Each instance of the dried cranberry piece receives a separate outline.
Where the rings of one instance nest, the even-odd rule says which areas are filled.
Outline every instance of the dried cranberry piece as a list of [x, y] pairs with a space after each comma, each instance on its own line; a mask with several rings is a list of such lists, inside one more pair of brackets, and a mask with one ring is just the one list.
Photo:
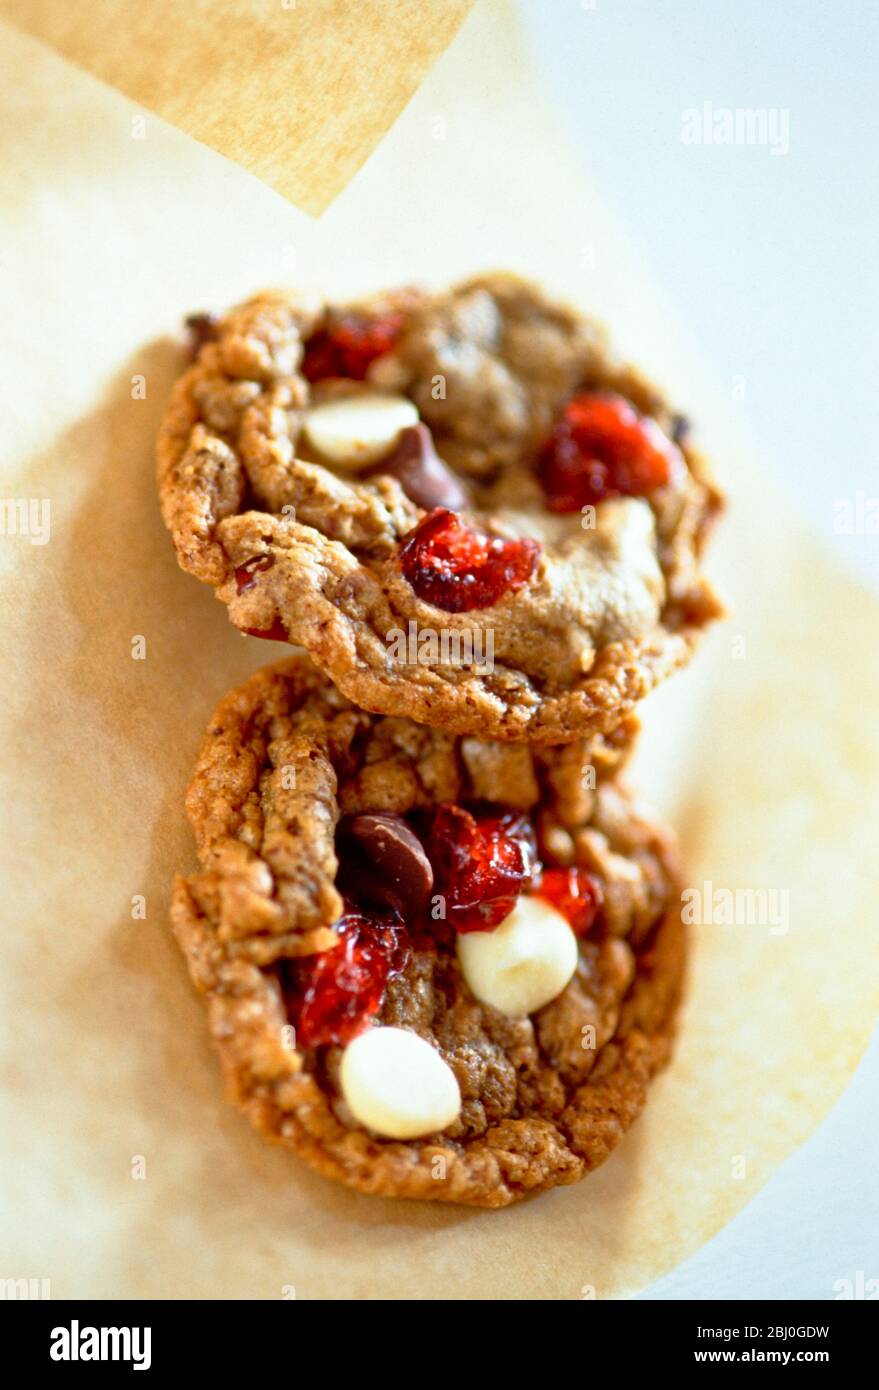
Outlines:
[[560, 912], [569, 922], [576, 935], [584, 935], [592, 925], [603, 900], [600, 883], [581, 867], [553, 868], [544, 871], [536, 892]]
[[406, 930], [394, 915], [368, 916], [349, 908], [334, 926], [341, 939], [337, 945], [316, 956], [304, 958], [293, 967], [292, 994], [290, 1006], [299, 1045], [305, 1047], [347, 1043], [367, 1027], [370, 1019], [379, 1011], [387, 982], [404, 969], [410, 954]]
[[363, 380], [372, 361], [391, 350], [395, 345], [405, 320], [401, 313], [390, 313], [374, 319], [351, 312], [339, 317], [326, 329], [319, 330], [306, 342], [302, 370], [310, 383], [332, 377], [340, 377]]
[[529, 539], [504, 539], [474, 532], [463, 524], [455, 512], [445, 508], [435, 508], [402, 540], [399, 554], [403, 574], [419, 598], [446, 612], [458, 613], [493, 606], [506, 594], [522, 587], [533, 573], [541, 548], [536, 541]]
[[584, 392], [575, 395], [568, 403], [561, 418], [538, 455], [538, 472], [551, 511], [572, 512], [615, 495], [643, 496], [668, 483], [685, 468], [681, 452], [654, 420], [640, 415], [626, 398], [610, 392]]
[[476, 816], [458, 805], [444, 804], [438, 808], [433, 818], [427, 848], [434, 867], [435, 889], [445, 898], [446, 920], [458, 932], [493, 930], [512, 910], [519, 895], [536, 869], [537, 861], [532, 827], [527, 817], [515, 812]]
[[290, 642], [289, 634], [281, 619], [276, 616], [268, 629], [261, 629], [250, 627], [242, 629], [246, 634], [266, 640], [274, 640], [284, 642]]
[[271, 555], [253, 557], [244, 562], [235, 569], [235, 578], [238, 594], [253, 586], [256, 574], [271, 569], [275, 562], [275, 557]]

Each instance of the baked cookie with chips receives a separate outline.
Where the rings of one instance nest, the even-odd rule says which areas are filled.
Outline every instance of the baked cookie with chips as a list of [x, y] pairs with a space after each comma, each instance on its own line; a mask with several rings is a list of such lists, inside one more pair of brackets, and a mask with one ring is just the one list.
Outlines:
[[612, 730], [657, 683], [687, 661], [702, 630], [722, 609], [700, 566], [704, 543], [721, 504], [704, 459], [691, 443], [686, 422], [638, 372], [617, 362], [602, 331], [588, 319], [513, 276], [495, 273], [434, 294], [405, 290], [341, 308], [298, 294], [262, 293], [218, 319], [193, 318], [196, 357], [175, 388], [157, 446], [161, 509], [182, 567], [213, 588], [243, 632], [300, 644], [345, 695], [369, 711], [407, 717], [446, 731], [500, 740], [557, 743]]
[[176, 881], [171, 918], [195, 985], [205, 1000], [229, 1095], [257, 1129], [326, 1175], [367, 1193], [498, 1207], [582, 1177], [605, 1160], [645, 1105], [650, 1081], [669, 1058], [682, 983], [686, 943], [680, 917], [680, 873], [673, 838], [646, 813], [618, 779], [636, 729], [630, 718], [610, 733], [556, 747], [482, 740], [358, 710], [302, 655], [258, 673], [222, 701], [205, 735], [187, 802], [202, 868]]

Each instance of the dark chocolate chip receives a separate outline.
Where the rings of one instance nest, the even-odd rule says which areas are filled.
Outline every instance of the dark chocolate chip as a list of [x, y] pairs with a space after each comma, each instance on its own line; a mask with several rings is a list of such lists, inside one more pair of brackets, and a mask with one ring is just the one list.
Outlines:
[[427, 910], [434, 879], [432, 866], [418, 837], [402, 818], [392, 814], [377, 813], [357, 815], [340, 822], [337, 837], [340, 860], [340, 880], [344, 888], [360, 900], [396, 909], [407, 922], [416, 922]]
[[185, 326], [188, 333], [190, 358], [194, 361], [202, 347], [208, 342], [216, 339], [218, 332], [219, 317], [211, 313], [203, 312], [190, 315], [185, 319]]
[[673, 441], [676, 445], [682, 444], [689, 435], [691, 430], [691, 422], [686, 416], [678, 414], [673, 417], [672, 422], [671, 436]]
[[466, 493], [453, 473], [436, 453], [431, 433], [426, 425], [420, 423], [401, 430], [393, 449], [387, 456], [369, 468], [362, 476], [388, 474], [396, 478], [409, 499], [427, 511], [441, 506], [457, 512], [466, 507], [468, 499]]

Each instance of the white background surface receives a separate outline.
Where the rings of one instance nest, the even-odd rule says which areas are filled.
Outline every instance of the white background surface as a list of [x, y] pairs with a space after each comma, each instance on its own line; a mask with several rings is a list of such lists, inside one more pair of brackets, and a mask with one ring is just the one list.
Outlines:
[[[717, 381], [729, 384], [730, 398], [791, 497], [815, 530], [865, 582], [879, 588], [879, 534], [840, 534], [834, 527], [837, 498], [878, 498], [879, 370], [879, 281], [876, 161], [879, 9], [873, 0], [715, 0], [517, 0], [546, 81], [588, 167], [622, 218], [649, 271], [675, 303]], [[875, 1168], [879, 1105], [879, 1036], [848, 1090], [825, 1124], [723, 1232], [643, 1296], [651, 1298], [838, 1298], [837, 1280], [879, 1279], [879, 1198]], [[764, 146], [692, 146], [682, 142], [682, 114], [709, 101], [717, 108], [780, 108], [789, 112], [790, 148], [781, 156]]]

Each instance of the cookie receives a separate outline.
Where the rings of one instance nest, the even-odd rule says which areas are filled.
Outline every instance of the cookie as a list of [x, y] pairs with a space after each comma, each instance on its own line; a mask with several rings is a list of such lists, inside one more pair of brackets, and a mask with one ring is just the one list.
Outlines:
[[661, 679], [686, 662], [702, 629], [721, 609], [699, 561], [721, 501], [683, 420], [639, 373], [616, 362], [599, 327], [515, 277], [496, 273], [436, 294], [403, 291], [340, 309], [304, 295], [260, 294], [216, 321], [201, 314], [190, 321], [196, 358], [175, 387], [157, 447], [161, 509], [182, 568], [213, 587], [239, 630], [301, 645], [349, 698], [370, 711], [403, 716], [451, 732], [502, 740], [557, 743], [613, 728]]
[[618, 779], [636, 729], [631, 718], [610, 733], [552, 748], [464, 737], [356, 708], [302, 655], [259, 673], [222, 701], [205, 736], [187, 802], [202, 868], [175, 881], [171, 918], [194, 984], [204, 996], [229, 1095], [258, 1130], [326, 1175], [367, 1193], [448, 1201], [495, 1208], [581, 1177], [602, 1163], [643, 1108], [651, 1078], [669, 1057], [686, 947], [679, 912], [680, 874], [672, 837], [650, 819]]

